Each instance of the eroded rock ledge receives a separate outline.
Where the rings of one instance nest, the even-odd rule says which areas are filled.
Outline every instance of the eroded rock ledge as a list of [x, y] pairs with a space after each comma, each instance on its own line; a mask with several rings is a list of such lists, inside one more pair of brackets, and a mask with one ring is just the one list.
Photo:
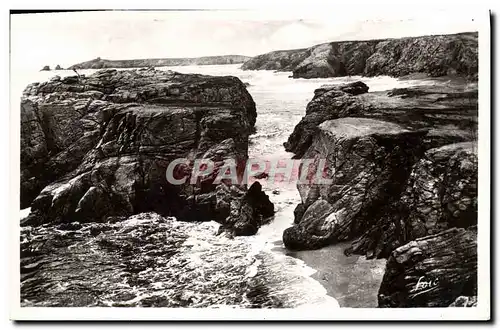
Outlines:
[[[207, 158], [219, 164], [226, 159], [234, 159], [238, 163], [248, 158], [248, 135], [253, 131], [256, 118], [255, 103], [239, 78], [181, 74], [150, 69], [124, 71], [100, 70], [91, 76], [54, 77], [51, 81], [29, 85], [24, 92], [21, 104], [21, 208], [31, 206], [31, 213], [24, 223], [34, 225], [46, 223], [105, 221], [108, 217], [124, 217], [143, 212], [154, 211], [165, 216], [175, 216], [182, 220], [210, 220], [217, 217], [215, 187], [210, 179], [200, 180], [195, 184], [174, 185], [166, 181], [166, 167], [175, 158]], [[237, 187], [245, 196], [246, 187]]]
[[[287, 248], [296, 250], [315, 249], [342, 241], [354, 241], [345, 252], [365, 255], [369, 258], [389, 258], [386, 272], [393, 272], [393, 278], [411, 271], [391, 260], [406, 246], [425, 245], [422, 258], [429, 258], [436, 269], [448, 269], [447, 263], [462, 264], [462, 253], [468, 253], [464, 267], [449, 268], [446, 278], [456, 281], [455, 286], [465, 285], [469, 288], [475, 288], [475, 282], [468, 274], [476, 272], [474, 260], [476, 243], [473, 239], [468, 239], [469, 245], [453, 246], [455, 254], [449, 261], [436, 257], [447, 251], [444, 247], [451, 239], [449, 233], [469, 233], [477, 223], [477, 88], [471, 85], [440, 84], [392, 90], [388, 92], [367, 93], [368, 87], [361, 82], [337, 86], [325, 86], [315, 91], [315, 96], [307, 107], [306, 115], [297, 126], [285, 145], [297, 158], [314, 159], [313, 173], [322, 158], [326, 160], [324, 177], [333, 181], [329, 184], [297, 184], [302, 201], [295, 209], [294, 225], [283, 232], [283, 242]], [[393, 279], [387, 274], [380, 290], [389, 300], [380, 299], [380, 306], [449, 306], [460, 296], [475, 296], [474, 289], [455, 290], [438, 302], [436, 296], [408, 301], [399, 296], [407, 293], [411, 284], [397, 289], [391, 286]]]
[[477, 79], [478, 33], [460, 33], [460, 34], [414, 37], [359, 41], [341, 41], [316, 45], [309, 48], [291, 50], [275, 51], [257, 56], [244, 63], [243, 70], [266, 70], [293, 71], [293, 78], [322, 78], [357, 75], [370, 76], [382, 75], [397, 76], [403, 76], [413, 73], [425, 73], [433, 77], [451, 74], [458, 74]]

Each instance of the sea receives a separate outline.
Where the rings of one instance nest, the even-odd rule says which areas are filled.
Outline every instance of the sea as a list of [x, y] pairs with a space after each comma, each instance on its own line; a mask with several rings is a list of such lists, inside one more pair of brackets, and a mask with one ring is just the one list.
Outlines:
[[[295, 183], [270, 183], [263, 179], [261, 183], [275, 206], [276, 214], [270, 223], [261, 227], [255, 236], [230, 238], [215, 235], [219, 226], [216, 222], [182, 223], [170, 218], [168, 226], [155, 217], [142, 216], [108, 228], [113, 234], [103, 233], [96, 235], [97, 224], [85, 225], [69, 233], [54, 227], [26, 228], [21, 229], [21, 305], [26, 306], [125, 306], [237, 308], [306, 308], [377, 307], [377, 295], [384, 271], [385, 259], [368, 260], [363, 256], [345, 256], [343, 252], [350, 242], [343, 243], [317, 250], [293, 252], [283, 247], [282, 232], [293, 224], [293, 211], [300, 199]], [[291, 72], [257, 71], [242, 71], [239, 64], [229, 65], [184, 66], [155, 68], [161, 70], [171, 70], [183, 73], [236, 76], [245, 83], [256, 104], [257, 112], [256, 132], [250, 137], [249, 157], [269, 161], [289, 159], [293, 156], [284, 150], [283, 144], [304, 115], [306, 106], [313, 96], [315, 89], [325, 84], [341, 84], [360, 80], [367, 84], [370, 92], [433, 83], [425, 80], [398, 79], [386, 76], [372, 77], [357, 76], [321, 79], [291, 79]], [[175, 253], [148, 259], [150, 255], [143, 255], [149, 261], [135, 270], [115, 258], [112, 249], [102, 250], [103, 239], [120, 237], [133, 231], [139, 222], [143, 228], [161, 228], [178, 234], [178, 240], [163, 242], [175, 245]], [[73, 75], [73, 71], [62, 70], [18, 73], [11, 78], [11, 106], [17, 114], [21, 93], [29, 83], [45, 81], [56, 75], [63, 77]], [[31, 251], [37, 246], [45, 246], [44, 253], [37, 255], [23, 252], [23, 246]], [[80, 74], [91, 75], [95, 70], [79, 70]], [[29, 215], [30, 209], [23, 209], [20, 218]], [[66, 243], [50, 245], [51, 240]]]

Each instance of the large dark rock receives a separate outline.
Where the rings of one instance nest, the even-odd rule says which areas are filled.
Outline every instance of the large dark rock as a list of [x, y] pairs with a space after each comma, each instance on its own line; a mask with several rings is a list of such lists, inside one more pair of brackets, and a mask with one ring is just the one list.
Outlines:
[[446, 307], [459, 304], [461, 296], [477, 296], [477, 232], [475, 227], [465, 228], [452, 228], [434, 235], [426, 236], [410, 242], [393, 251], [386, 264], [386, 270], [379, 291], [379, 307]]
[[[465, 227], [475, 223], [475, 188], [477, 177], [477, 157], [474, 143], [465, 141], [475, 141], [477, 134], [477, 91], [473, 87], [436, 81], [436, 85], [395, 89], [389, 92], [367, 93], [368, 87], [361, 82], [334, 86], [324, 86], [316, 90], [314, 98], [307, 106], [306, 115], [296, 127], [285, 145], [288, 151], [294, 152], [296, 158], [313, 159], [317, 165], [320, 159], [326, 160], [326, 176], [334, 181], [328, 185], [318, 185], [311, 183], [299, 183], [298, 187], [302, 200], [295, 213], [294, 226], [284, 231], [284, 241], [287, 246], [294, 249], [316, 248], [342, 240], [356, 239], [351, 247], [345, 252], [365, 254], [369, 257], [386, 257], [395, 248], [413, 239], [452, 227]], [[316, 208], [318, 199], [328, 203], [329, 207], [314, 211], [316, 215], [303, 222], [310, 207]], [[441, 189], [441, 185], [450, 185], [451, 181], [458, 183], [453, 188]], [[431, 195], [425, 190], [430, 183]], [[458, 203], [462, 198], [469, 204]], [[434, 230], [433, 223], [440, 223]], [[434, 216], [428, 217], [430, 211]]]
[[340, 85], [326, 85], [316, 89], [314, 97], [307, 106], [306, 111], [306, 115], [296, 126], [293, 132], [284, 144], [286, 150], [295, 154], [295, 157], [300, 158], [305, 152], [312, 142], [312, 137], [315, 133], [317, 128], [322, 122], [343, 117], [355, 116], [363, 111], [365, 108], [362, 102], [351, 96], [362, 94], [368, 92], [368, 86], [362, 82], [357, 82]]
[[270, 201], [268, 196], [262, 191], [262, 185], [257, 181], [252, 184], [248, 190], [244, 192], [234, 190], [238, 189], [233, 186], [232, 189], [224, 185], [217, 186], [217, 196], [216, 213], [221, 219], [222, 226], [219, 228], [219, 233], [226, 231], [233, 236], [245, 236], [254, 235], [262, 225], [266, 223], [270, 217], [274, 215], [274, 204]]
[[43, 67], [40, 71], [50, 71], [50, 69], [51, 71], [50, 66], [47, 65]]
[[358, 239], [352, 245], [346, 252], [351, 253], [364, 254], [379, 258], [388, 257], [394, 248], [417, 238], [438, 233], [449, 228], [466, 228], [477, 224], [477, 174], [478, 169], [477, 144], [472, 142], [454, 144], [428, 150], [425, 154], [413, 167], [400, 199], [389, 208], [390, 212], [383, 216], [372, 226], [365, 228], [366, 232]]
[[342, 241], [353, 240], [345, 254], [362, 254], [369, 258], [389, 258], [380, 293], [379, 304], [383, 307], [474, 306], [477, 267], [476, 258], [477, 190], [478, 167], [477, 152], [477, 87], [473, 84], [464, 84], [462, 80], [436, 79], [435, 85], [395, 89], [388, 92], [367, 93], [367, 88], [363, 83], [335, 86], [325, 86], [316, 90], [313, 100], [308, 104], [305, 116], [296, 127], [285, 146], [299, 158], [312, 160], [312, 166], [299, 168], [300, 177], [307, 170], [309, 180], [324, 160], [325, 168], [319, 168], [324, 178], [332, 180], [328, 183], [318, 184], [313, 181], [299, 182], [297, 186], [302, 200], [294, 212], [294, 225], [283, 232], [283, 241], [286, 247], [293, 250], [315, 249]]
[[[233, 159], [240, 163], [247, 158], [248, 135], [252, 132], [256, 117], [255, 104], [241, 81], [234, 77], [215, 77], [199, 75], [187, 75], [169, 71], [145, 70], [120, 71], [114, 70], [102, 70], [88, 77], [76, 76], [34, 84], [27, 87], [21, 102], [21, 208], [31, 206], [32, 213], [26, 220], [27, 225], [50, 222], [101, 221], [110, 216], [124, 216], [147, 211], [155, 211], [163, 215], [186, 215], [186, 219], [192, 220], [192, 196], [214, 191], [216, 185], [206, 181], [195, 184], [174, 185], [166, 181], [166, 168], [173, 159], [186, 158], [191, 165], [193, 159], [204, 157], [217, 161]], [[211, 214], [198, 214], [198, 220], [206, 220]]]
[[306, 114], [296, 126], [288, 139], [284, 144], [286, 150], [294, 153], [296, 158], [301, 158], [312, 142], [312, 138], [316, 131], [318, 126], [325, 121], [345, 117], [364, 117], [387, 121], [394, 122], [409, 130], [429, 130], [423, 142], [429, 148], [452, 143], [469, 141], [477, 139], [477, 84], [465, 84], [460, 80], [455, 83], [435, 80], [436, 85], [418, 86], [384, 92], [367, 93], [369, 87], [361, 82], [357, 82], [334, 86], [323, 86], [317, 89], [313, 98], [307, 105]]
[[[317, 248], [333, 243], [350, 239], [361, 234], [383, 209], [384, 205], [398, 197], [412, 165], [423, 153], [422, 142], [426, 132], [422, 131], [411, 132], [393, 123], [364, 118], [353, 118], [349, 117], [324, 122], [319, 127], [311, 145], [302, 157], [306, 159], [313, 159], [315, 164], [310, 168], [314, 174], [321, 159], [326, 159], [326, 167], [325, 177], [332, 180], [331, 184], [301, 183], [297, 185], [305, 211], [297, 224], [284, 231], [283, 238], [285, 246], [294, 249], [306, 249]], [[306, 169], [300, 168], [300, 174]]]
[[243, 64], [242, 69], [247, 70], [268, 70], [293, 71], [293, 78], [320, 78], [359, 75], [372, 76], [378, 75], [403, 76], [413, 73], [424, 73], [434, 77], [455, 74], [466, 76], [473, 79], [477, 79], [478, 69], [478, 33], [461, 33], [450, 35], [443, 35], [360, 41], [343, 41], [320, 44], [304, 49], [276, 51], [256, 56]]

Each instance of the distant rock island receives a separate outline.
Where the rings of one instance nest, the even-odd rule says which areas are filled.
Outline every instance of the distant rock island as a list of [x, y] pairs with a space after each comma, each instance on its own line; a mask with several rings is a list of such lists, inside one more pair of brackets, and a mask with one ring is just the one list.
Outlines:
[[169, 66], [205, 65], [213, 65], [234, 64], [243, 63], [251, 59], [251, 57], [239, 55], [225, 55], [221, 56], [211, 56], [192, 58], [171, 58], [149, 59], [119, 60], [112, 60], [102, 59], [99, 57], [95, 59], [73, 65], [68, 68], [69, 70], [78, 69], [90, 69], [113, 68], [137, 68], [146, 67]]
[[266, 70], [293, 71], [293, 78], [321, 78], [359, 75], [368, 76], [387, 75], [397, 77], [408, 75], [414, 73], [425, 73], [433, 77], [455, 74], [477, 79], [478, 66], [478, 32], [468, 32], [459, 34], [413, 37], [358, 41], [340, 41], [321, 44], [302, 49], [286, 50], [275, 51], [257, 56], [244, 63], [242, 70]]

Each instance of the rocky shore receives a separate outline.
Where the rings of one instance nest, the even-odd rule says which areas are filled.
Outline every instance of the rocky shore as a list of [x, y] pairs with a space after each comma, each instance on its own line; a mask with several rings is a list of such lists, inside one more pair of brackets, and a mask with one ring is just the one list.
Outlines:
[[[314, 159], [313, 167], [319, 166], [319, 159], [326, 159], [325, 177], [332, 180], [331, 184], [297, 184], [302, 202], [296, 207], [294, 225], [283, 232], [283, 241], [286, 247], [293, 250], [315, 249], [345, 241], [353, 241], [345, 254], [362, 254], [369, 258], [388, 258], [385, 275], [379, 293], [379, 307], [403, 307], [448, 306], [461, 296], [475, 296], [477, 263], [477, 246], [474, 227], [477, 222], [477, 84], [437, 80], [434, 85], [396, 89], [386, 92], [368, 93], [369, 87], [362, 82], [333, 86], [324, 86], [316, 90], [303, 118], [285, 144], [286, 149], [294, 153], [296, 158]], [[419, 280], [433, 282], [433, 287], [420, 287]]]
[[[240, 80], [230, 76], [217, 77], [144, 69], [126, 71], [100, 70], [91, 76], [69, 76], [62, 79], [56, 76], [49, 81], [29, 85], [24, 92], [21, 103], [21, 208], [31, 207], [31, 214], [22, 221], [22, 225], [36, 226], [50, 224], [118, 221], [142, 212], [155, 212], [162, 216], [172, 216], [185, 221], [219, 221], [231, 235], [253, 235], [265, 219], [274, 213], [273, 206], [258, 184], [247, 190], [246, 186], [226, 187], [224, 183], [219, 185], [212, 184], [215, 176], [199, 179], [195, 185], [188, 184], [174, 185], [166, 181], [166, 168], [173, 159], [185, 158], [191, 161], [197, 158], [210, 159], [218, 166], [226, 159], [234, 159], [238, 164], [248, 158], [248, 135], [253, 132], [257, 114], [254, 101]], [[192, 162], [188, 162], [186, 173], [190, 173]]]
[[326, 43], [302, 49], [275, 51], [254, 57], [243, 64], [242, 69], [247, 70], [266, 70], [293, 71], [293, 78], [323, 78], [359, 75], [370, 76], [385, 75], [399, 77], [414, 73], [424, 73], [434, 77], [455, 74], [464, 75], [477, 80], [478, 65], [478, 34], [473, 32], [448, 35], [442, 35], [359, 41], [342, 41]]
[[222, 56], [210, 56], [194, 58], [171, 58], [149, 59], [123, 60], [110, 60], [98, 58], [73, 65], [68, 68], [69, 70], [76, 69], [92, 69], [115, 68], [139, 68], [150, 67], [173, 66], [200, 65], [219, 65], [243, 63], [251, 58], [250, 57], [239, 55], [224, 55]]

